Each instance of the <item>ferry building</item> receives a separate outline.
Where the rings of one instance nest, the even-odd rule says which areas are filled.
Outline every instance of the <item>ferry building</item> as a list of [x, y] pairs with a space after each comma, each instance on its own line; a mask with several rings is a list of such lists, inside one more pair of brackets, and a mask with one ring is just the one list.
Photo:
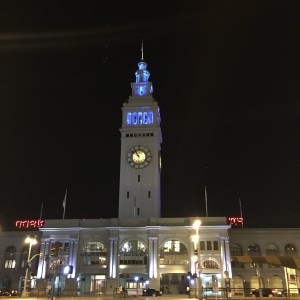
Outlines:
[[[153, 96], [153, 89], [147, 64], [142, 57], [135, 74], [135, 82], [131, 83], [131, 94], [122, 107], [122, 124], [120, 130], [121, 140], [119, 202], [118, 218], [106, 219], [78, 219], [46, 220], [38, 231], [11, 233], [1, 233], [0, 238], [2, 250], [0, 256], [4, 266], [0, 270], [0, 285], [22, 289], [26, 275], [33, 295], [51, 288], [65, 295], [111, 294], [120, 286], [129, 290], [153, 288], [167, 294], [175, 294], [186, 293], [188, 289], [197, 291], [197, 298], [203, 290], [208, 293], [217, 293], [224, 289], [234, 295], [248, 295], [252, 289], [266, 287], [291, 290], [298, 294], [300, 260], [297, 253], [300, 248], [300, 229], [257, 229], [233, 228], [226, 217], [213, 217], [165, 218], [161, 217], [161, 145], [163, 141], [160, 123], [161, 117], [158, 103]], [[21, 238], [22, 234], [37, 238], [38, 245], [24, 245]], [[26, 259], [29, 259], [29, 271], [25, 276]], [[25, 226], [21, 221], [20, 227]], [[28, 220], [27, 227], [31, 224]]]
[[[121, 141], [120, 166], [119, 211], [117, 219], [57, 220], [46, 220], [44, 227], [40, 228], [41, 234], [40, 250], [47, 259], [40, 259], [37, 272], [38, 284], [42, 284], [53, 272], [56, 277], [56, 288], [59, 284], [64, 291], [76, 289], [79, 293], [112, 293], [115, 287], [134, 288], [150, 287], [167, 293], [185, 293], [189, 285], [188, 272], [201, 277], [202, 284], [212, 287], [212, 278], [217, 278], [220, 286], [224, 283], [224, 276], [232, 277], [228, 233], [229, 226], [225, 218], [161, 218], [161, 152], [162, 134], [160, 125], [161, 117], [158, 103], [153, 97], [153, 87], [149, 79], [150, 75], [145, 62], [142, 58], [135, 73], [135, 82], [131, 83], [131, 94], [122, 107], [122, 125], [120, 129]], [[58, 275], [60, 267], [67, 265], [73, 266], [73, 273], [63, 277]], [[53, 265], [51, 251], [59, 242], [59, 251], [55, 260], [61, 261], [61, 266]]]

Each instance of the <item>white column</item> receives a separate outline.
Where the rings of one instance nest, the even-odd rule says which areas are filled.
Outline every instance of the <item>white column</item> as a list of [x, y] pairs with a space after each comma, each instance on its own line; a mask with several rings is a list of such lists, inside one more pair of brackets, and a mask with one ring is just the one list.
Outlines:
[[148, 251], [149, 267], [149, 278], [153, 278], [154, 276], [154, 272], [153, 267], [154, 269], [153, 262], [153, 239], [152, 237], [148, 237]]
[[158, 277], [158, 238], [156, 237], [154, 238], [153, 239], [153, 277], [156, 278]]
[[156, 237], [148, 237], [148, 249], [149, 267], [149, 278], [157, 278], [158, 274], [158, 243], [157, 245], [158, 238]]
[[117, 273], [119, 267], [118, 252], [118, 240], [116, 237], [114, 240], [114, 250], [113, 263], [114, 261], [113, 266], [113, 278], [116, 278], [118, 274]]
[[109, 278], [113, 278], [113, 248], [114, 250], [113, 245], [113, 239], [111, 238], [109, 238]]
[[[45, 260], [45, 256], [47, 253], [46, 251], [47, 247], [47, 243], [45, 241], [41, 241], [41, 245], [40, 252], [43, 253], [43, 257], [40, 257], [39, 260], [37, 273], [37, 277], [38, 279], [45, 278], [46, 271], [47, 265], [47, 261]], [[49, 245], [49, 242], [48, 243]]]
[[224, 272], [226, 272], [228, 277], [231, 278], [232, 278], [232, 273], [230, 256], [229, 237], [221, 237], [221, 257], [223, 269], [223, 275], [224, 277]]
[[69, 264], [73, 266], [73, 273], [71, 274], [71, 278], [75, 278], [76, 274], [77, 263], [78, 251], [78, 239], [74, 239], [69, 241], [70, 245], [69, 262]]
[[118, 238], [109, 238], [110, 243], [109, 262], [109, 278], [116, 278], [117, 274], [118, 264], [119, 264], [118, 259]]

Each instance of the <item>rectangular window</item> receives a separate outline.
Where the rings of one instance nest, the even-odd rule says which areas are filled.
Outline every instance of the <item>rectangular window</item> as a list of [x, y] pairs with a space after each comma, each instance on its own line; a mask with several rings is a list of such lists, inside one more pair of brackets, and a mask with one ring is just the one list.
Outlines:
[[151, 191], [148, 191], [148, 198], [151, 198]]
[[205, 250], [205, 242], [204, 241], [200, 241], [200, 250]]
[[140, 215], [140, 208], [137, 208], [137, 215]]
[[142, 116], [142, 112], [139, 112], [138, 115], [138, 124], [142, 124], [143, 121]]
[[127, 191], [127, 199], [129, 199], [129, 191]]
[[207, 241], [207, 250], [212, 250], [212, 245], [211, 241]]
[[139, 91], [140, 89], [140, 95], [143, 95], [143, 87], [140, 87]]
[[63, 251], [65, 252], [69, 252], [70, 246], [69, 248], [69, 244], [70, 243], [66, 242], [64, 243], [64, 247]]
[[153, 124], [153, 112], [149, 112], [149, 119], [148, 123], [151, 124]]
[[129, 113], [127, 113], [126, 119], [126, 123], [127, 125], [131, 125], [131, 116], [132, 118], [131, 114], [132, 115], [129, 111]]
[[138, 182], [140, 182], [140, 175], [138, 175]]
[[219, 245], [218, 241], [213, 241], [213, 244], [214, 250], [219, 250]]
[[148, 124], [148, 114], [149, 113], [145, 112], [143, 114], [143, 124]]
[[12, 269], [16, 267], [16, 261], [14, 260], [5, 260], [4, 267], [6, 269]]
[[137, 114], [135, 111], [132, 115], [132, 122], [135, 126], [137, 123]]

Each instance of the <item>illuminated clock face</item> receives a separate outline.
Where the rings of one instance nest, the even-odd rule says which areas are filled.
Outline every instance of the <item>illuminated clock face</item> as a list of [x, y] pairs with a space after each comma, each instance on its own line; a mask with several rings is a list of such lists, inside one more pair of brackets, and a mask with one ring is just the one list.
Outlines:
[[144, 162], [146, 158], [146, 155], [144, 151], [138, 150], [136, 151], [132, 154], [132, 159], [135, 163], [140, 164]]
[[151, 160], [151, 153], [146, 147], [142, 146], [135, 146], [129, 151], [127, 159], [131, 167], [138, 169], [146, 167], [150, 162]]

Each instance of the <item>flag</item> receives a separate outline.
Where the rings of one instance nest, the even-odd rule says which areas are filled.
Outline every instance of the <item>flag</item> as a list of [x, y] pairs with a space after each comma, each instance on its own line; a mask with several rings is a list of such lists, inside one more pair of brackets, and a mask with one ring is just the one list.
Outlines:
[[65, 194], [64, 199], [62, 205], [64, 209], [63, 214], [63, 218], [64, 220], [66, 206], [67, 194], [67, 188]]
[[67, 188], [65, 194], [65, 195], [62, 205], [65, 209], [66, 206], [67, 194]]
[[206, 211], [206, 217], [208, 217], [208, 206], [207, 199], [208, 201], [207, 197], [207, 193], [206, 184], [205, 187], [205, 197]]

